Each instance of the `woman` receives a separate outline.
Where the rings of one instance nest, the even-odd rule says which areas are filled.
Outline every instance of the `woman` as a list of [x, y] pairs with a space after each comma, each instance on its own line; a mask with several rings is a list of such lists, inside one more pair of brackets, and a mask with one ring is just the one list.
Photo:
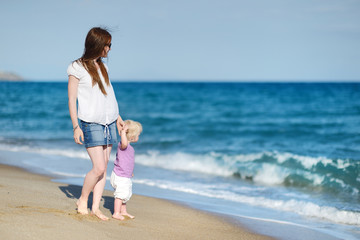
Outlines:
[[[104, 29], [96, 27], [91, 29], [88, 33], [85, 42], [85, 49], [82, 57], [70, 64], [67, 71], [69, 77], [68, 86], [69, 108], [71, 120], [73, 125], [74, 139], [77, 144], [82, 144], [83, 141], [93, 165], [92, 169], [86, 175], [80, 197], [77, 202], [77, 211], [81, 214], [88, 214], [88, 210], [87, 205], [90, 192], [93, 191], [93, 200], [91, 213], [103, 220], [109, 220], [99, 209], [100, 202], [106, 181], [106, 171], [112, 147], [112, 145], [117, 143], [116, 126], [117, 126], [119, 133], [124, 124], [122, 119], [119, 113], [118, 106], [112, 86], [109, 80], [107, 66], [102, 62], [102, 58], [106, 58], [111, 48], [111, 36], [109, 32]], [[78, 101], [78, 110], [76, 107], [76, 101]], [[77, 122], [79, 117], [80, 123]]]

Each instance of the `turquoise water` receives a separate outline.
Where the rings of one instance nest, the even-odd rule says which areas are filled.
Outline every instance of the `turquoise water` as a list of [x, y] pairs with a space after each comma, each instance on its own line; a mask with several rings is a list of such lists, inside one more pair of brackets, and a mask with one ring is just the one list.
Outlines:
[[[135, 144], [136, 160], [134, 193], [183, 201], [200, 208], [230, 215], [252, 217], [308, 226], [341, 239], [357, 239], [360, 235], [360, 101], [360, 83], [131, 83], [113, 83], [123, 119], [132, 119], [142, 122], [144, 130], [139, 142]], [[72, 128], [67, 106], [67, 82], [24, 82], [18, 83], [0, 82], [0, 150], [3, 156], [15, 153], [22, 155], [21, 159], [3, 160], [3, 162], [53, 174], [67, 182], [81, 184], [83, 176], [91, 166], [84, 148], [73, 143]], [[116, 157], [113, 150], [111, 162]], [[110, 162], [109, 171], [113, 168]]]

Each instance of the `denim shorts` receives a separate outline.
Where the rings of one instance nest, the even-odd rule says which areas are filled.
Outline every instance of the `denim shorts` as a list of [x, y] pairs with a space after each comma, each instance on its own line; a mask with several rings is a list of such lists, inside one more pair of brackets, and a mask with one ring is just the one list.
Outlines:
[[108, 125], [103, 125], [95, 123], [90, 123], [80, 120], [80, 126], [84, 134], [84, 144], [86, 148], [97, 146], [103, 146], [117, 144], [116, 123], [116, 121]]

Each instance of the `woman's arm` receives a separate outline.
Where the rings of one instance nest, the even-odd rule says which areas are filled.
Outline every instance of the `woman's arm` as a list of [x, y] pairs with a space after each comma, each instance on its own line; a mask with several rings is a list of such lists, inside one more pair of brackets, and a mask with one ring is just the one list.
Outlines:
[[79, 80], [73, 76], [71, 75], [69, 76], [68, 87], [68, 99], [69, 111], [73, 127], [74, 135], [74, 139], [77, 144], [84, 144], [80, 141], [83, 141], [84, 139], [83, 133], [81, 129], [78, 124], [77, 111], [76, 103], [77, 99], [77, 95]]

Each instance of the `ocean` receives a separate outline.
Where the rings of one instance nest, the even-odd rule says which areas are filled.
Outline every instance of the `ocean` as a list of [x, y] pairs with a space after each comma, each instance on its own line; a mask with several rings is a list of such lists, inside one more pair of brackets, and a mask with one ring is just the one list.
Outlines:
[[[133, 191], [137, 194], [172, 200], [194, 208], [228, 216], [255, 231], [282, 239], [342, 239], [360, 239], [360, 83], [223, 83], [201, 82], [188, 83], [176, 82], [112, 82], [122, 118], [142, 122], [143, 130], [138, 143], [133, 145], [136, 152]], [[84, 147], [74, 143], [67, 102], [67, 82], [0, 82], [0, 163], [19, 166], [34, 172], [51, 175], [58, 182], [81, 185], [85, 175], [91, 168], [91, 163]], [[108, 179], [112, 170], [116, 153], [113, 149], [108, 167]], [[112, 190], [108, 181], [105, 188]]]

